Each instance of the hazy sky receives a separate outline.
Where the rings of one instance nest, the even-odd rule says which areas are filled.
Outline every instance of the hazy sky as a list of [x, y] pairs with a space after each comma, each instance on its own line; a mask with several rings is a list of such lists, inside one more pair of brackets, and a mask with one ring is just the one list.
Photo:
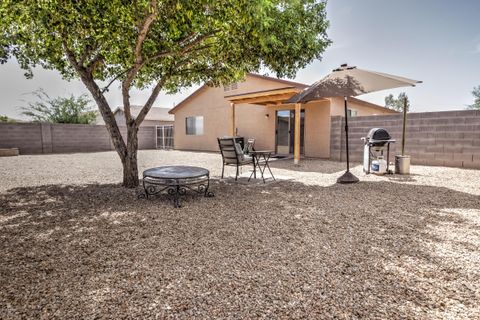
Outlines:
[[[296, 81], [310, 84], [321, 78], [343, 62], [366, 69], [384, 72], [424, 81], [415, 88], [401, 88], [360, 96], [361, 99], [383, 105], [385, 96], [390, 93], [397, 94], [405, 90], [410, 98], [414, 111], [428, 111], [462, 109], [473, 101], [471, 93], [474, 86], [480, 85], [480, 0], [460, 0], [456, 1], [438, 0], [329, 0], [327, 8], [328, 18], [330, 22], [329, 36], [333, 41], [333, 45], [326, 50], [322, 61], [316, 61], [297, 73]], [[57, 72], [48, 70], [36, 69], [32, 80], [26, 80], [16, 62], [12, 60], [5, 65], [0, 65], [0, 113], [19, 118], [19, 107], [27, 104], [23, 100], [31, 99], [28, 93], [43, 87], [50, 96], [65, 96], [72, 93], [76, 95], [87, 92], [79, 81], [67, 82], [62, 80]], [[181, 101], [196, 88], [187, 88], [180, 94], [170, 96], [160, 95], [156, 102], [156, 106], [171, 107]], [[112, 107], [119, 105], [121, 101], [120, 91], [112, 88], [107, 96]], [[149, 92], [132, 92], [132, 104], [142, 104], [147, 100]]]

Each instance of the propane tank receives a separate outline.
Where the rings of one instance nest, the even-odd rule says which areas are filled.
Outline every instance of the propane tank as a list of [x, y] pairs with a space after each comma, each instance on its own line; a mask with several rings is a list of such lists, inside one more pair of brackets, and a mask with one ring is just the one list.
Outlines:
[[379, 156], [377, 159], [372, 161], [371, 166], [371, 171], [376, 174], [384, 174], [386, 173], [387, 163], [383, 156]]

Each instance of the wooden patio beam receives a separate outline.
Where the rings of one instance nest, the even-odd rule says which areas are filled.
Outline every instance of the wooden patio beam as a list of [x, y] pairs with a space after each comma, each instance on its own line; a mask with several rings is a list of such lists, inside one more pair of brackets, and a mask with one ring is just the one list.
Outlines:
[[286, 100], [290, 98], [295, 94], [293, 93], [287, 93], [285, 94], [274, 95], [270, 95], [259, 97], [248, 97], [244, 98], [232, 99], [229, 101], [239, 104], [243, 103], [248, 104], [261, 104], [265, 105], [270, 104], [273, 102], [277, 103], [281, 103]]
[[294, 141], [294, 164], [298, 166], [300, 159], [300, 145], [301, 141], [300, 137], [301, 115], [301, 103], [297, 103], [296, 105], [295, 103], [295, 120]]
[[301, 89], [297, 88], [282, 88], [278, 89], [275, 89], [262, 91], [254, 92], [239, 94], [235, 95], [225, 96], [225, 99], [232, 101], [236, 99], [251, 98], [262, 97], [278, 95], [283, 94], [290, 94], [292, 95], [297, 93], [301, 91]]
[[236, 136], [236, 132], [235, 115], [235, 103], [231, 102], [230, 104], [231, 108], [231, 136]]

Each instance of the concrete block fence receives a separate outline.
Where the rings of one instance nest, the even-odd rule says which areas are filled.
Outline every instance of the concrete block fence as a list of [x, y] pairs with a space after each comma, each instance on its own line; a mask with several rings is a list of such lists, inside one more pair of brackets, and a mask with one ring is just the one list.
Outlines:
[[[412, 164], [445, 166], [471, 168], [480, 169], [480, 111], [472, 110], [457, 111], [413, 113], [408, 114], [406, 134], [406, 154], [410, 155]], [[366, 136], [369, 130], [376, 127], [386, 128], [397, 142], [392, 145], [391, 155], [393, 160], [395, 154], [400, 154], [401, 150], [402, 124], [402, 114], [371, 116], [349, 118], [349, 137], [350, 159], [354, 161], [363, 161], [363, 143], [360, 138]], [[343, 161], [346, 159], [345, 150], [344, 117], [337, 116], [332, 118], [331, 129], [331, 159]]]
[[[20, 123], [16, 124], [4, 123], [0, 123], [0, 148], [18, 148], [21, 154], [37, 154], [60, 153], [86, 152], [107, 151], [114, 150], [114, 148], [105, 125], [56, 124], [42, 123]], [[156, 149], [155, 126], [140, 127], [138, 134], [139, 144], [139, 149]], [[124, 139], [126, 139], [126, 127], [119, 127]]]

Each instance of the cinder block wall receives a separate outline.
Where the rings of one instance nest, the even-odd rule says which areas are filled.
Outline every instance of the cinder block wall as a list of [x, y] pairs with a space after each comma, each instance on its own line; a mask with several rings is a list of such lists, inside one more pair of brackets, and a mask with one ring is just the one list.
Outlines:
[[[20, 154], [64, 153], [106, 151], [115, 150], [105, 125], [56, 124], [40, 123], [22, 123], [16, 124], [0, 123], [0, 148], [19, 148]], [[139, 144], [139, 149], [156, 149], [155, 134], [155, 127], [140, 127], [138, 134]], [[120, 127], [121, 134], [126, 140], [126, 127]]]
[[[475, 168], [480, 169], [480, 111], [472, 110], [465, 110], [461, 111], [432, 112], [422, 113], [408, 113], [406, 136], [406, 154], [410, 155], [412, 164]], [[350, 159], [354, 161], [363, 161], [363, 142], [360, 138], [366, 135], [371, 128], [379, 127], [384, 128], [398, 141], [392, 145], [391, 155], [393, 160], [395, 154], [400, 154], [401, 150], [402, 126], [402, 114], [371, 116], [349, 118], [349, 137]], [[345, 150], [344, 117], [332, 117], [331, 128], [331, 159], [344, 161], [346, 159]]]

